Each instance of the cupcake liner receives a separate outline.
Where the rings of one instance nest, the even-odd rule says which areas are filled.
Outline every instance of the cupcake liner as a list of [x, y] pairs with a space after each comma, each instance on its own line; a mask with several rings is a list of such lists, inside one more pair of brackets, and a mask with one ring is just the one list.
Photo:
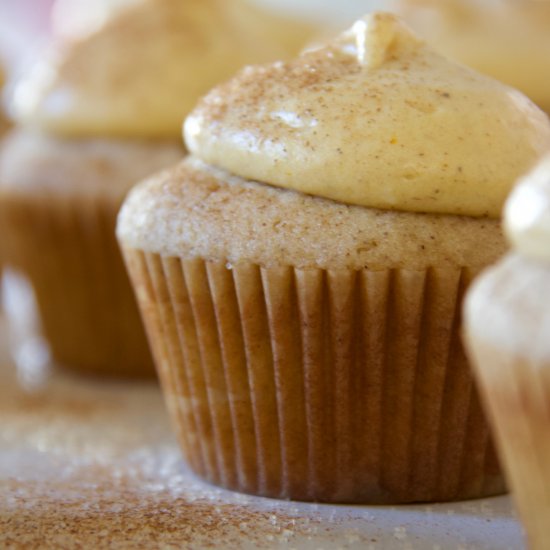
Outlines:
[[173, 258], [126, 248], [124, 254], [146, 324], [173, 420], [185, 439], [183, 450], [193, 469], [208, 480], [228, 488], [271, 497], [330, 502], [387, 503], [448, 500], [479, 497], [503, 492], [504, 486], [460, 341], [460, 301], [472, 275], [467, 269], [412, 271], [397, 269], [384, 271], [300, 269]]
[[128, 376], [154, 375], [154, 368], [135, 300], [114, 234], [118, 205], [107, 199], [77, 199], [73, 197], [48, 197], [41, 201], [5, 197], [0, 204], [3, 232], [5, 262], [28, 277], [34, 289], [44, 334], [50, 345], [54, 360], [65, 367], [89, 373]]
[[[529, 360], [516, 357], [502, 350], [497, 350], [470, 334], [469, 347], [476, 364], [481, 393], [495, 432], [495, 436], [516, 503], [530, 543], [530, 548], [543, 550], [547, 548], [550, 537], [550, 527], [548, 520], [550, 513], [550, 439], [547, 434], [550, 418], [550, 364], [533, 359]], [[485, 365], [498, 365], [498, 369], [485, 369]]]

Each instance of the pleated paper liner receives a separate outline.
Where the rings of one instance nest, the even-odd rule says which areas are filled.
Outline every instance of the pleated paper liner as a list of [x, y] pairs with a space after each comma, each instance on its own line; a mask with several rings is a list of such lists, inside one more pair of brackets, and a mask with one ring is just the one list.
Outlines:
[[472, 274], [465, 270], [326, 271], [321, 269], [265, 268], [245, 262], [231, 267], [227, 263], [180, 259], [126, 248], [125, 258], [140, 304], [166, 396], [187, 460], [196, 472], [208, 480], [228, 488], [264, 496], [312, 501], [359, 503], [388, 503], [457, 500], [503, 493], [504, 484], [460, 341], [459, 328], [460, 301]]
[[34, 289], [44, 334], [50, 345], [55, 362], [67, 368], [92, 374], [120, 376], [154, 376], [154, 368], [137, 306], [114, 234], [118, 205], [107, 199], [75, 198], [54, 196], [40, 199], [18, 198], [3, 199], [0, 204], [2, 220], [5, 261], [28, 278]]
[[[477, 372], [481, 390], [493, 428], [513, 494], [529, 540], [529, 547], [535, 550], [547, 550], [550, 538], [550, 364], [511, 356], [507, 351], [495, 349], [472, 335], [469, 339], [470, 348], [478, 366]], [[486, 370], [485, 365], [494, 365]]]

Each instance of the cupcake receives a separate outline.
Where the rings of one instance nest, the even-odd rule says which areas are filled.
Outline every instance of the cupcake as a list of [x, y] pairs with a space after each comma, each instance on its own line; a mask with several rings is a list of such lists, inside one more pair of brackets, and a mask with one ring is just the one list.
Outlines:
[[508, 200], [505, 212], [505, 225], [513, 250], [495, 266], [485, 272], [475, 283], [467, 298], [465, 306], [465, 336], [485, 404], [494, 428], [496, 438], [512, 491], [527, 533], [531, 549], [547, 549], [550, 536], [548, 520], [550, 513], [550, 313], [548, 297], [550, 293], [550, 157], [547, 158], [521, 181]]
[[[0, 139], [8, 131], [10, 125], [2, 104], [0, 100]], [[0, 96], [5, 83], [5, 75], [0, 64]]]
[[520, 93], [438, 56], [392, 15], [380, 13], [367, 16], [338, 38], [291, 61], [248, 68], [201, 100], [184, 125], [190, 156], [176, 167], [152, 177], [132, 190], [120, 213], [117, 232], [151, 342], [168, 403], [187, 461], [198, 475], [225, 487], [264, 496], [328, 502], [389, 503], [461, 499], [501, 493], [504, 485], [460, 340], [460, 304], [464, 292], [474, 274], [506, 251], [497, 216], [512, 182], [550, 146], [550, 125], [545, 115]]
[[147, 0], [120, 9], [100, 28], [64, 43], [48, 54], [15, 89], [12, 106], [18, 125], [5, 142], [0, 160], [0, 216], [8, 263], [28, 278], [34, 288], [45, 334], [57, 364], [92, 373], [120, 375], [154, 375], [154, 368], [135, 301], [114, 235], [116, 216], [125, 194], [135, 182], [182, 159], [185, 152], [177, 136], [181, 133], [181, 120], [202, 93], [246, 63], [289, 56], [308, 35], [302, 25], [279, 27], [283, 24], [243, 2], [212, 0]]
[[431, 44], [443, 53], [454, 59], [520, 90], [528, 96], [550, 115], [550, 80], [546, 77], [550, 70], [550, 2], [530, 0], [498, 0], [490, 2], [481, 2], [477, 0], [398, 0], [396, 10], [408, 20], [415, 30], [422, 34]]

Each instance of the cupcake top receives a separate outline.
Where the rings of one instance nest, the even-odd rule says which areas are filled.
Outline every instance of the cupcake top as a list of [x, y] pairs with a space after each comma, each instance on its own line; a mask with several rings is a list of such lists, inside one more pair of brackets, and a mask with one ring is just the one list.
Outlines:
[[397, 9], [426, 40], [443, 53], [454, 59], [519, 89], [550, 113], [550, 80], [547, 76], [550, 71], [550, 2], [537, 0], [493, 0], [487, 3], [476, 0], [401, 0]]
[[[550, 361], [550, 318], [547, 305], [547, 296], [550, 289], [550, 155], [519, 182], [507, 201], [504, 215], [506, 232], [513, 246], [513, 250], [476, 280], [467, 297], [465, 310], [466, 316], [466, 334], [471, 341], [480, 340], [500, 351], [505, 350], [513, 356], [520, 358], [546, 362]], [[496, 362], [491, 368], [500, 369], [502, 365]]]
[[176, 164], [182, 157], [181, 146], [174, 140], [125, 140], [105, 139], [69, 140], [59, 139], [39, 133], [16, 128], [3, 140], [0, 152], [0, 200], [7, 201], [23, 200], [26, 205], [31, 201], [47, 203], [52, 193], [56, 198], [64, 197], [101, 201], [107, 196], [110, 200], [109, 205], [114, 204], [115, 209], [136, 182], [154, 172]]
[[506, 246], [498, 220], [480, 218], [399, 212], [350, 205], [286, 189], [281, 189], [235, 176], [190, 156], [173, 168], [152, 176], [131, 190], [119, 214], [117, 232], [125, 246], [162, 254], [168, 257], [203, 258], [235, 264], [246, 261], [265, 266], [291, 265], [303, 269], [362, 269], [381, 270], [399, 268], [423, 270], [432, 267], [455, 269], [459, 275], [465, 265], [474, 271], [505, 254]]
[[241, 0], [141, 0], [119, 10], [98, 29], [79, 40], [63, 42], [34, 68], [14, 91], [13, 110], [16, 119], [49, 132], [73, 136], [142, 137], [177, 137], [181, 131], [181, 122], [201, 94], [246, 64], [287, 57], [295, 52], [309, 37], [311, 30], [303, 25], [275, 18]]
[[355, 23], [351, 29], [327, 44], [304, 53], [297, 60], [247, 68], [230, 81], [216, 88], [203, 98], [184, 124], [188, 149], [200, 159], [242, 177], [348, 203], [371, 207], [407, 211], [498, 217], [510, 187], [550, 146], [550, 124], [545, 114], [519, 92], [452, 62], [434, 52], [393, 15], [374, 13]]
[[550, 154], [529, 174], [520, 181], [508, 199], [505, 209], [505, 228], [508, 238], [519, 253], [532, 259], [550, 264]]

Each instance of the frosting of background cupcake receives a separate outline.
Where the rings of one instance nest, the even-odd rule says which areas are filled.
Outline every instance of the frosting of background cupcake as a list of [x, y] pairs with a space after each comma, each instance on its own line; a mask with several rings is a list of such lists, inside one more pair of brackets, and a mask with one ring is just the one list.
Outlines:
[[185, 122], [185, 138], [191, 156], [179, 165], [148, 180], [131, 191], [119, 216], [118, 234], [146, 324], [170, 408], [188, 461], [197, 473], [222, 486], [267, 496], [336, 502], [407, 502], [473, 498], [505, 490], [460, 341], [460, 303], [472, 275], [505, 253], [498, 215], [513, 181], [550, 146], [550, 125], [545, 114], [518, 92], [438, 56], [392, 15], [377, 13], [365, 17], [339, 37], [290, 61], [247, 68], [203, 98]]
[[200, 0], [149, 0], [130, 4], [115, 11], [102, 26], [89, 33], [57, 43], [15, 87], [11, 107], [18, 124], [3, 148], [0, 164], [0, 214], [8, 262], [29, 278], [36, 292], [45, 333], [57, 363], [95, 373], [126, 375], [153, 375], [153, 366], [135, 302], [114, 238], [116, 215], [126, 191], [138, 180], [181, 159], [184, 151], [177, 137], [181, 132], [181, 120], [201, 93], [248, 62], [286, 57], [308, 39], [310, 29], [274, 18], [242, 1]]
[[454, 59], [520, 90], [550, 114], [550, 82], [546, 75], [550, 72], [550, 3], [545, 1], [527, 0], [496, 0], [485, 2], [477, 0], [398, 0], [396, 8], [427, 41], [443, 53]]
[[513, 249], [503, 260], [483, 274], [475, 283], [466, 301], [466, 339], [486, 406], [494, 427], [502, 457], [513, 493], [532, 548], [542, 549], [547, 547], [550, 534], [548, 519], [550, 511], [550, 333], [550, 160], [547, 156], [535, 169], [520, 181], [507, 202], [505, 212], [505, 228]]
[[217, 83], [227, 78], [246, 64], [289, 57], [298, 51], [311, 36], [312, 28], [265, 13], [244, 0], [228, 2], [221, 0], [144, 0], [122, 8], [99, 29], [80, 40], [70, 41], [36, 64], [14, 94], [12, 108], [19, 121], [59, 135], [146, 138], [174, 138], [180, 135], [181, 121], [193, 107], [199, 97]]

